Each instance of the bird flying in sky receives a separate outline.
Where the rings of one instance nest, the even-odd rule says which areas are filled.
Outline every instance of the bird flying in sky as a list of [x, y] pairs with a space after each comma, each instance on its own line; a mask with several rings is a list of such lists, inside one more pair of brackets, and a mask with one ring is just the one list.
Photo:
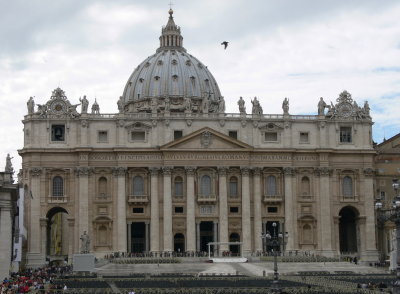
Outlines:
[[228, 45], [229, 42], [225, 41], [224, 41], [220, 44], [223, 45], [224, 45], [224, 49], [226, 49]]

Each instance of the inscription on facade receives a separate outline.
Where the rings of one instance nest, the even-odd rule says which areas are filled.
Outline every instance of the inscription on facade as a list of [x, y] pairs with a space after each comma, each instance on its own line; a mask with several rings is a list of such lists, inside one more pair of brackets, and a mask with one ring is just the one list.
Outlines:
[[[85, 154], [80, 155], [80, 160], [103, 161], [137, 161], [160, 160], [249, 160], [249, 154], [245, 153], [203, 153], [199, 152], [199, 153], [194, 152], [192, 153], [176, 153], [154, 154], [89, 154], [89, 156]], [[251, 160], [256, 161], [287, 161], [285, 162], [294, 161], [318, 161], [319, 157], [312, 155], [300, 155], [272, 154], [256, 154], [251, 156]]]

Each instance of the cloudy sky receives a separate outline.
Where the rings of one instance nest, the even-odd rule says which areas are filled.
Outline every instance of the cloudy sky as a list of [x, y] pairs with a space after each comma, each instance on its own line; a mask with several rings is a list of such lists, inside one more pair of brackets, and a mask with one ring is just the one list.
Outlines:
[[[285, 96], [290, 99], [290, 114], [316, 114], [319, 97], [335, 102], [340, 92], [346, 89], [361, 106], [368, 99], [374, 121], [373, 138], [379, 143], [399, 132], [400, 118], [400, 2], [396, 0], [352, 0], [323, 1], [319, 0], [173, 0], [174, 20], [181, 27], [185, 49], [206, 64], [217, 80], [221, 91], [227, 102], [227, 112], [238, 112], [236, 101], [243, 95], [249, 108], [251, 98], [256, 96], [260, 99], [265, 113], [282, 113], [281, 104]], [[21, 161], [17, 152], [23, 145], [22, 118], [27, 113], [26, 102], [33, 95], [36, 103], [43, 104], [50, 98], [52, 90], [60, 86], [74, 105], [85, 94], [92, 103], [96, 97], [102, 113], [117, 113], [116, 102], [134, 68], [157, 49], [162, 26], [167, 22], [169, 1], [149, 0], [95, 0], [0, 0], [0, 139], [0, 170], [4, 169], [6, 153], [11, 153], [15, 169], [19, 169]], [[224, 51], [220, 43], [225, 40], [230, 42], [228, 49]]]

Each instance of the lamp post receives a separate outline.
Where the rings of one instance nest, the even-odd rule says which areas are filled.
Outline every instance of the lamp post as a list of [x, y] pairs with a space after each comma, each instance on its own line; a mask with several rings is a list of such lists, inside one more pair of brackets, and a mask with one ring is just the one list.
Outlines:
[[288, 235], [287, 231], [284, 236], [281, 232], [277, 234], [276, 229], [277, 225], [275, 221], [272, 225], [273, 227], [273, 232], [272, 236], [268, 231], [260, 237], [265, 238], [266, 246], [271, 246], [273, 251], [274, 259], [274, 276], [272, 288], [274, 293], [279, 293], [282, 291], [279, 287], [279, 277], [277, 261], [278, 252], [280, 252], [281, 245], [284, 244], [285, 240], [288, 236]]
[[381, 214], [378, 216], [380, 220], [385, 221], [389, 220], [395, 223], [396, 231], [396, 279], [393, 285], [393, 294], [400, 294], [400, 235], [400, 199], [399, 190], [400, 184], [398, 179], [393, 179], [392, 187], [393, 187], [395, 193], [395, 197], [394, 197], [392, 209], [382, 209], [383, 205], [381, 201], [379, 200], [375, 203], [375, 207], [377, 211]]

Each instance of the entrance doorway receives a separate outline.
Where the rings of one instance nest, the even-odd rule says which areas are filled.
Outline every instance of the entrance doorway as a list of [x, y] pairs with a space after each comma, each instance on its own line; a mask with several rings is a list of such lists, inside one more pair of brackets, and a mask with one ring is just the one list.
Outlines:
[[174, 251], [177, 252], [181, 253], [185, 251], [185, 242], [184, 235], [180, 233], [178, 233], [174, 235]]
[[133, 222], [131, 225], [131, 246], [130, 251], [134, 253], [141, 253], [145, 251], [146, 249], [145, 242], [146, 238], [145, 227], [145, 222]]
[[[229, 245], [229, 249], [231, 253], [231, 256], [241, 256], [240, 251], [240, 245], [231, 245], [233, 244]], [[235, 233], [231, 233], [229, 237], [229, 242], [240, 242], [240, 238], [239, 234]]]
[[68, 256], [68, 242], [69, 238], [68, 233], [68, 225], [67, 221], [68, 213], [64, 208], [60, 207], [54, 207], [49, 210], [46, 216], [47, 218], [46, 237], [46, 254], [52, 256]]
[[359, 214], [357, 210], [353, 207], [348, 206], [341, 209], [339, 213], [340, 218], [339, 225], [340, 253], [357, 253], [358, 251], [357, 241], [359, 237], [357, 233], [357, 228], [358, 224], [357, 222], [357, 218]]
[[[213, 222], [211, 221], [202, 221], [200, 224], [200, 251], [207, 252], [208, 252], [208, 248], [207, 244], [214, 241], [213, 226]], [[210, 248], [211, 252], [215, 251], [214, 250], [214, 245], [211, 245]]]

